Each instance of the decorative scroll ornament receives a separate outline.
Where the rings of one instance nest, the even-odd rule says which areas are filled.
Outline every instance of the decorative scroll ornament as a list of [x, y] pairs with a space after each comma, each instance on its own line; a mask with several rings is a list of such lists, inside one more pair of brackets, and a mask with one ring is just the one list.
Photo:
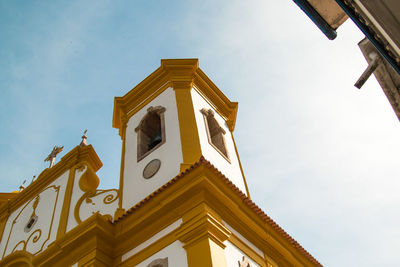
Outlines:
[[[92, 198], [94, 198], [100, 195], [106, 194], [103, 199], [102, 202], [104, 205], [108, 205], [116, 201], [119, 197], [119, 190], [117, 189], [110, 189], [106, 190], [102, 190], [90, 191], [84, 193], [79, 199], [74, 209], [74, 217], [78, 224], [82, 222], [82, 220], [80, 217], [80, 210], [84, 200], [86, 204], [89, 204], [96, 205]], [[105, 215], [107, 218], [112, 219], [112, 216]], [[92, 212], [93, 214], [97, 212]]]
[[249, 260], [244, 256], [243, 256], [241, 261], [238, 261], [239, 267], [251, 267]]
[[[9, 232], [6, 240], [5, 247], [3, 253], [3, 259], [7, 253], [7, 255], [15, 251], [20, 250], [26, 250], [33, 244], [40, 242], [41, 245], [37, 246], [36, 251], [28, 251], [34, 255], [35, 255], [41, 252], [44, 248], [51, 236], [53, 226], [54, 216], [58, 201], [59, 195], [60, 186], [52, 185], [42, 190], [36, 197], [25, 204], [25, 205], [19, 212], [12, 222], [11, 228]], [[49, 220], [49, 227], [45, 229], [35, 229], [28, 237], [21, 240], [17, 242], [14, 246], [11, 251], [8, 248], [12, 246], [14, 242], [12, 236], [16, 236], [12, 233], [19, 233], [16, 235], [21, 235], [21, 229], [17, 228], [21, 225], [20, 220], [24, 217], [20, 215], [27, 209], [31, 207], [32, 209], [32, 213], [30, 219], [39, 217], [36, 215], [40, 200], [40, 195], [49, 190], [53, 194], [54, 204], [52, 208]], [[28, 232], [25, 231], [26, 235], [27, 235], [29, 231], [34, 229], [34, 225], [32, 224]], [[44, 219], [47, 216], [43, 216]], [[30, 222], [28, 220], [28, 225]]]

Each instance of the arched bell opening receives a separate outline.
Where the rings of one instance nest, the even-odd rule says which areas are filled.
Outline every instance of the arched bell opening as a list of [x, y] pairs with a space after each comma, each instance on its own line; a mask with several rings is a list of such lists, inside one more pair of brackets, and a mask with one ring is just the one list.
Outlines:
[[214, 112], [210, 109], [209, 110], [202, 108], [201, 112], [203, 115], [209, 143], [212, 146], [229, 162], [230, 162], [229, 155], [226, 146], [224, 136], [226, 132], [225, 131], [218, 123], [214, 116]]
[[137, 133], [137, 162], [144, 158], [153, 151], [162, 145], [166, 141], [165, 132], [165, 123], [164, 116], [165, 108], [160, 106], [155, 107], [151, 107], [146, 111], [148, 111], [135, 130]]

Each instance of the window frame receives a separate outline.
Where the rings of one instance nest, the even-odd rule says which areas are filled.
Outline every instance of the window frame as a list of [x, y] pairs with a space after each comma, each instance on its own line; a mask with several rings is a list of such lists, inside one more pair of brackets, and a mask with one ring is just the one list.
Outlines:
[[[214, 111], [210, 109], [203, 108], [199, 111], [202, 113], [206, 130], [207, 134], [207, 138], [210, 145], [226, 160], [230, 163], [231, 163], [226, 143], [225, 138], [226, 131], [220, 126], [218, 122], [215, 118], [214, 115]], [[214, 120], [217, 125], [218, 125], [222, 140], [222, 145], [223, 145], [226, 152], [226, 154], [218, 148], [218, 146], [213, 143], [212, 138], [210, 131], [210, 126], [208, 122], [208, 119]]]
[[[161, 106], [152, 107], [154, 106], [152, 106], [147, 109], [147, 113], [146, 114], [141, 120], [139, 124], [135, 129], [135, 131], [137, 135], [137, 162], [141, 161], [143, 159], [161, 146], [166, 142], [165, 123], [165, 118], [164, 114], [166, 110], [166, 108]], [[143, 140], [141, 140], [142, 133], [141, 132], [143, 128], [144, 123], [148, 118], [150, 116], [154, 114], [155, 113], [159, 116], [160, 120], [161, 134], [161, 142], [159, 143], [151, 149], [143, 153], [142, 148], [142, 144]]]

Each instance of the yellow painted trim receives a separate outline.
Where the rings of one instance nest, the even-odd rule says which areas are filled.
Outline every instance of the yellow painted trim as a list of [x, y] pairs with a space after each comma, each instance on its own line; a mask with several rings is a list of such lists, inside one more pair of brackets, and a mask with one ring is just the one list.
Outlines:
[[99, 178], [90, 165], [86, 164], [87, 167], [85, 171], [81, 176], [78, 182], [79, 186], [80, 189], [84, 192], [92, 192], [96, 190], [100, 182], [100, 180]]
[[114, 218], [118, 218], [118, 217], [122, 216], [125, 211], [122, 206], [123, 204], [124, 183], [125, 162], [126, 146], [126, 131], [128, 119], [126, 115], [122, 115], [121, 122], [122, 120], [122, 139], [121, 160], [120, 176], [119, 187], [119, 191], [118, 208], [114, 214]]
[[231, 102], [206, 75], [198, 66], [198, 59], [165, 59], [161, 61], [161, 66], [131, 90], [124, 97], [116, 97], [114, 100], [113, 127], [119, 129], [119, 133], [122, 137], [122, 127], [121, 116], [124, 114], [129, 116], [133, 113], [140, 109], [147, 103], [154, 99], [160, 93], [168, 87], [169, 82], [173, 81], [192, 80], [197, 85], [197, 89], [200, 93], [215, 109], [223, 118], [226, 118], [229, 129], [233, 131], [235, 124], [237, 109], [237, 102]]
[[[147, 257], [165, 245], [177, 239], [184, 243], [188, 256], [189, 266], [197, 266], [201, 263], [191, 263], [197, 259], [195, 246], [204, 257], [205, 266], [224, 266], [224, 241], [231, 240], [232, 233], [222, 224], [222, 220], [231, 226], [246, 239], [264, 252], [266, 261], [272, 263], [276, 262], [275, 266], [315, 266], [315, 264], [290, 243], [281, 233], [244, 202], [243, 196], [234, 191], [231, 185], [221, 179], [221, 175], [205, 163], [200, 163], [186, 173], [171, 182], [139, 204], [121, 219], [112, 224], [102, 215], [96, 214], [86, 220], [57, 239], [43, 251], [33, 257], [33, 265], [44, 267], [62, 267], [69, 266], [79, 261], [83, 264], [85, 259], [87, 264], [104, 264], [108, 262], [107, 266], [120, 266], [120, 260], [122, 255], [143, 242], [181, 217], [182, 223], [171, 239], [162, 241], [164, 245], [154, 245], [136, 256]], [[251, 257], [251, 250], [243, 245], [243, 251], [248, 250], [247, 254]], [[0, 261], [1, 267], [4, 261]]]
[[250, 258], [258, 264], [263, 267], [266, 267], [265, 259], [260, 255], [256, 252], [249, 246], [247, 244], [234, 234], [232, 233], [233, 234], [229, 237], [228, 241], [238, 248], [243, 252]]
[[232, 132], [231, 131], [231, 135], [234, 146], [238, 161], [239, 165], [242, 175], [244, 182], [247, 195], [248, 198], [251, 199], [250, 194], [247, 183], [242, 166], [241, 162], [237, 148], [235, 140]]
[[2, 265], [0, 266], [7, 267], [34, 267], [34, 265], [32, 263], [33, 255], [28, 252], [24, 251], [18, 251], [14, 253], [7, 256], [2, 260]]
[[[43, 242], [41, 247], [39, 251], [34, 254], [35, 255], [43, 251], [44, 246], [45, 246], [47, 241], [50, 239], [52, 231], [54, 218], [59, 196], [60, 188], [60, 186], [52, 185], [44, 189], [37, 195], [35, 199], [32, 199], [25, 204], [14, 219], [11, 226], [6, 243], [5, 244], [2, 257], [5, 257], [5, 254], [7, 250], [10, 239], [11, 236], [13, 232], [14, 226], [16, 224], [17, 220], [26, 207], [33, 201], [37, 203], [39, 201], [39, 197], [41, 193], [46, 191], [51, 188], [55, 189], [56, 195], [53, 210], [47, 237]], [[23, 250], [25, 250], [28, 243], [31, 241], [35, 243], [40, 239], [41, 239], [42, 234], [42, 230], [41, 229], [37, 229], [31, 233], [29, 237], [25, 240], [22, 240], [18, 242], [17, 243], [12, 250], [10, 254], [12, 254], [17, 247], [21, 244], [23, 244]], [[33, 204], [33, 206], [37, 205], [38, 204]], [[33, 237], [32, 241], [31, 237]], [[21, 230], [16, 230], [19, 231]]]
[[63, 234], [65, 234], [67, 227], [69, 214], [72, 195], [74, 182], [75, 178], [76, 167], [74, 167], [70, 169], [66, 189], [65, 188], [64, 200], [60, 216], [60, 220], [56, 239], [60, 238]]
[[191, 93], [193, 83], [190, 81], [173, 81], [173, 88], [175, 92], [176, 102], [178, 113], [178, 117], [180, 132], [181, 146], [182, 150], [183, 162], [180, 169], [181, 172], [185, 170], [197, 161], [201, 156], [201, 148], [197, 125], [194, 110]]
[[184, 247], [187, 253], [188, 267], [220, 266], [222, 267], [227, 266], [225, 253], [224, 250], [225, 248], [224, 241], [228, 239], [231, 233], [217, 218], [213, 216], [213, 212], [206, 204], [202, 203], [191, 210], [183, 216], [183, 222], [177, 233], [177, 237], [185, 244]]
[[8, 201], [9, 200], [13, 198], [17, 195], [18, 195], [19, 192], [13, 192], [9, 193], [0, 193], [0, 205], [7, 203]]
[[74, 166], [80, 162], [87, 162], [92, 168], [95, 172], [102, 167], [102, 163], [91, 145], [89, 145], [82, 147], [78, 146], [73, 149], [64, 156], [56, 165], [49, 169], [50, 168], [45, 169], [38, 177], [37, 179], [21, 192], [19, 193], [13, 198], [9, 200], [9, 205], [0, 205], [0, 214], [7, 212], [11, 213], [25, 203], [39, 194], [42, 190], [44, 188], [57, 179], [64, 173]]
[[166, 247], [170, 245], [177, 240], [176, 235], [176, 231], [178, 230], [174, 230], [156, 241], [129, 258], [122, 262], [120, 266], [123, 267], [127, 267], [134, 266], [145, 260], [159, 251]]
[[1, 243], [2, 239], [5, 228], [7, 222], [9, 217], [9, 214], [6, 214], [2, 215], [2, 216], [0, 220], [0, 241]]

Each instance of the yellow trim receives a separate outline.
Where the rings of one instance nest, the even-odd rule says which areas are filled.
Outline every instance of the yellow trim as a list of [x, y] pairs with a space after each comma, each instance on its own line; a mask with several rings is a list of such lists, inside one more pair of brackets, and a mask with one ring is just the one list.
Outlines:
[[[313, 262], [296, 248], [272, 225], [265, 220], [243, 201], [243, 196], [237, 194], [227, 182], [221, 179], [220, 174], [204, 163], [201, 163], [183, 175], [171, 182], [139, 204], [123, 218], [112, 224], [105, 217], [97, 213], [86, 220], [57, 239], [42, 252], [34, 256], [32, 260], [34, 266], [48, 267], [60, 267], [69, 266], [77, 262], [84, 264], [98, 264], [98, 266], [121, 266], [121, 256], [180, 218], [182, 218], [182, 224], [175, 232], [133, 256], [144, 259], [177, 239], [184, 243], [188, 258], [189, 266], [211, 266], [226, 266], [224, 250], [224, 240], [230, 240], [251, 257], [258, 260], [251, 250], [239, 241], [234, 239], [232, 233], [222, 224], [222, 220], [231, 226], [246, 239], [260, 249], [265, 255], [265, 262], [277, 263], [273, 266], [316, 266]], [[203, 255], [200, 259], [196, 255]], [[1, 266], [5, 261], [0, 261]]]
[[[89, 203], [94, 204], [92, 200], [92, 198], [93, 198], [99, 195], [113, 191], [117, 192], [116, 193], [115, 196], [111, 193], [106, 195], [103, 199], [103, 204], [108, 205], [114, 202], [118, 199], [119, 195], [119, 190], [115, 189], [110, 189], [106, 190], [100, 190], [88, 191], [83, 194], [78, 200], [75, 206], [74, 211], [74, 218], [79, 225], [82, 221], [80, 217], [80, 209], [84, 199], [86, 203]], [[106, 216], [111, 218], [112, 221], [112, 216], [108, 214], [103, 214], [103, 216]]]
[[[33, 206], [37, 205], [37, 201], [39, 201], [39, 198], [40, 194], [46, 191], [51, 188], [55, 189], [56, 195], [53, 211], [52, 214], [47, 239], [43, 241], [42, 245], [39, 251], [33, 254], [35, 255], [41, 252], [42, 252], [43, 249], [46, 243], [50, 238], [53, 226], [54, 217], [58, 201], [60, 186], [52, 185], [44, 189], [37, 195], [35, 199], [32, 199], [24, 205], [12, 222], [12, 225], [8, 234], [7, 242], [6, 242], [3, 253], [2, 257], [4, 257], [7, 250], [10, 239], [11, 236], [13, 232], [14, 226], [16, 224], [17, 220], [26, 207], [33, 201], [35, 201], [33, 205]], [[25, 250], [27, 245], [30, 240], [31, 237], [33, 237], [32, 242], [34, 243], [38, 242], [42, 235], [42, 230], [40, 229], [36, 229], [35, 231], [31, 233], [29, 237], [25, 240], [22, 240], [18, 242], [17, 243], [14, 247], [10, 253], [10, 254], [14, 252], [14, 251], [19, 245], [19, 244], [23, 244], [23, 249], [21, 250]], [[36, 207], [33, 208], [36, 209]], [[33, 213], [34, 214], [35, 210]]]
[[227, 266], [225, 253], [224, 250], [225, 246], [223, 242], [228, 239], [231, 233], [218, 219], [213, 216], [213, 212], [206, 204], [202, 203], [191, 210], [183, 216], [183, 222], [177, 234], [177, 238], [186, 244], [184, 246], [187, 254], [188, 266], [193, 267], [216, 266], [220, 266], [222, 267]]
[[92, 192], [96, 190], [100, 182], [100, 180], [96, 173], [93, 170], [90, 165], [87, 165], [87, 167], [85, 171], [81, 176], [78, 182], [79, 186], [80, 189], [84, 192]]
[[2, 239], [5, 228], [7, 222], [9, 217], [9, 214], [7, 213], [3, 213], [0, 218], [0, 241], [1, 243]]
[[68, 221], [70, 206], [73, 189], [76, 168], [74, 167], [70, 169], [67, 184], [64, 195], [64, 199], [62, 208], [60, 216], [60, 220], [56, 239], [60, 237], [66, 232]]
[[0, 193], [0, 205], [1, 205], [8, 202], [8, 200], [9, 200], [13, 198], [17, 195], [18, 195], [19, 191], [18, 192], [4, 193]]
[[33, 266], [32, 261], [33, 255], [28, 252], [24, 251], [18, 251], [14, 253], [9, 255], [2, 260], [2, 265], [0, 266], [7, 267], [17, 267], [15, 266], [22, 267], [34, 267], [34, 264]]
[[73, 149], [63, 157], [61, 159], [56, 165], [49, 169], [45, 169], [34, 182], [33, 182], [26, 188], [22, 192], [18, 193], [15, 197], [9, 200], [9, 205], [0, 205], [0, 214], [9, 212], [11, 214], [15, 210], [28, 201], [33, 198], [41, 192], [43, 188], [44, 188], [57, 179], [64, 173], [74, 166], [80, 162], [87, 162], [92, 168], [95, 172], [102, 167], [102, 163], [91, 145], [83, 147], [78, 146]]
[[173, 81], [173, 88], [175, 92], [176, 102], [178, 113], [178, 117], [181, 143], [183, 162], [180, 169], [181, 172], [185, 170], [197, 161], [201, 156], [201, 148], [199, 136], [197, 126], [191, 94], [192, 82], [190, 81]]
[[229, 129], [233, 131], [235, 124], [238, 102], [231, 102], [206, 75], [198, 66], [198, 59], [165, 59], [161, 61], [161, 66], [136, 86], [123, 97], [116, 97], [114, 100], [113, 127], [119, 129], [119, 133], [122, 137], [122, 123], [121, 119], [123, 114], [130, 116], [135, 113], [145, 105], [155, 98], [163, 91], [170, 86], [169, 82], [173, 81], [192, 80], [196, 86], [196, 90], [209, 102], [222, 117], [226, 119]]
[[120, 264], [121, 267], [127, 267], [134, 266], [145, 260], [159, 251], [166, 247], [170, 245], [177, 240], [176, 235], [176, 230], [174, 230], [143, 249], [134, 255], [130, 257]]
[[122, 139], [121, 160], [120, 176], [119, 187], [119, 191], [118, 208], [114, 214], [114, 218], [117, 218], [123, 215], [125, 211], [122, 206], [123, 205], [123, 201], [124, 181], [125, 161], [126, 141], [126, 131], [128, 119], [126, 115], [123, 114], [121, 119], [122, 123]]
[[249, 246], [247, 244], [234, 234], [232, 233], [233, 234], [229, 237], [228, 241], [238, 248], [243, 252], [250, 258], [258, 264], [263, 267], [266, 267], [265, 259], [260, 255], [256, 252]]
[[237, 148], [236, 143], [234, 139], [233, 133], [231, 131], [231, 135], [235, 150], [239, 165], [242, 175], [244, 182], [245, 187], [247, 195], [248, 198], [251, 199], [250, 195], [250, 191], [249, 191], [247, 183], [242, 166], [241, 162]]

